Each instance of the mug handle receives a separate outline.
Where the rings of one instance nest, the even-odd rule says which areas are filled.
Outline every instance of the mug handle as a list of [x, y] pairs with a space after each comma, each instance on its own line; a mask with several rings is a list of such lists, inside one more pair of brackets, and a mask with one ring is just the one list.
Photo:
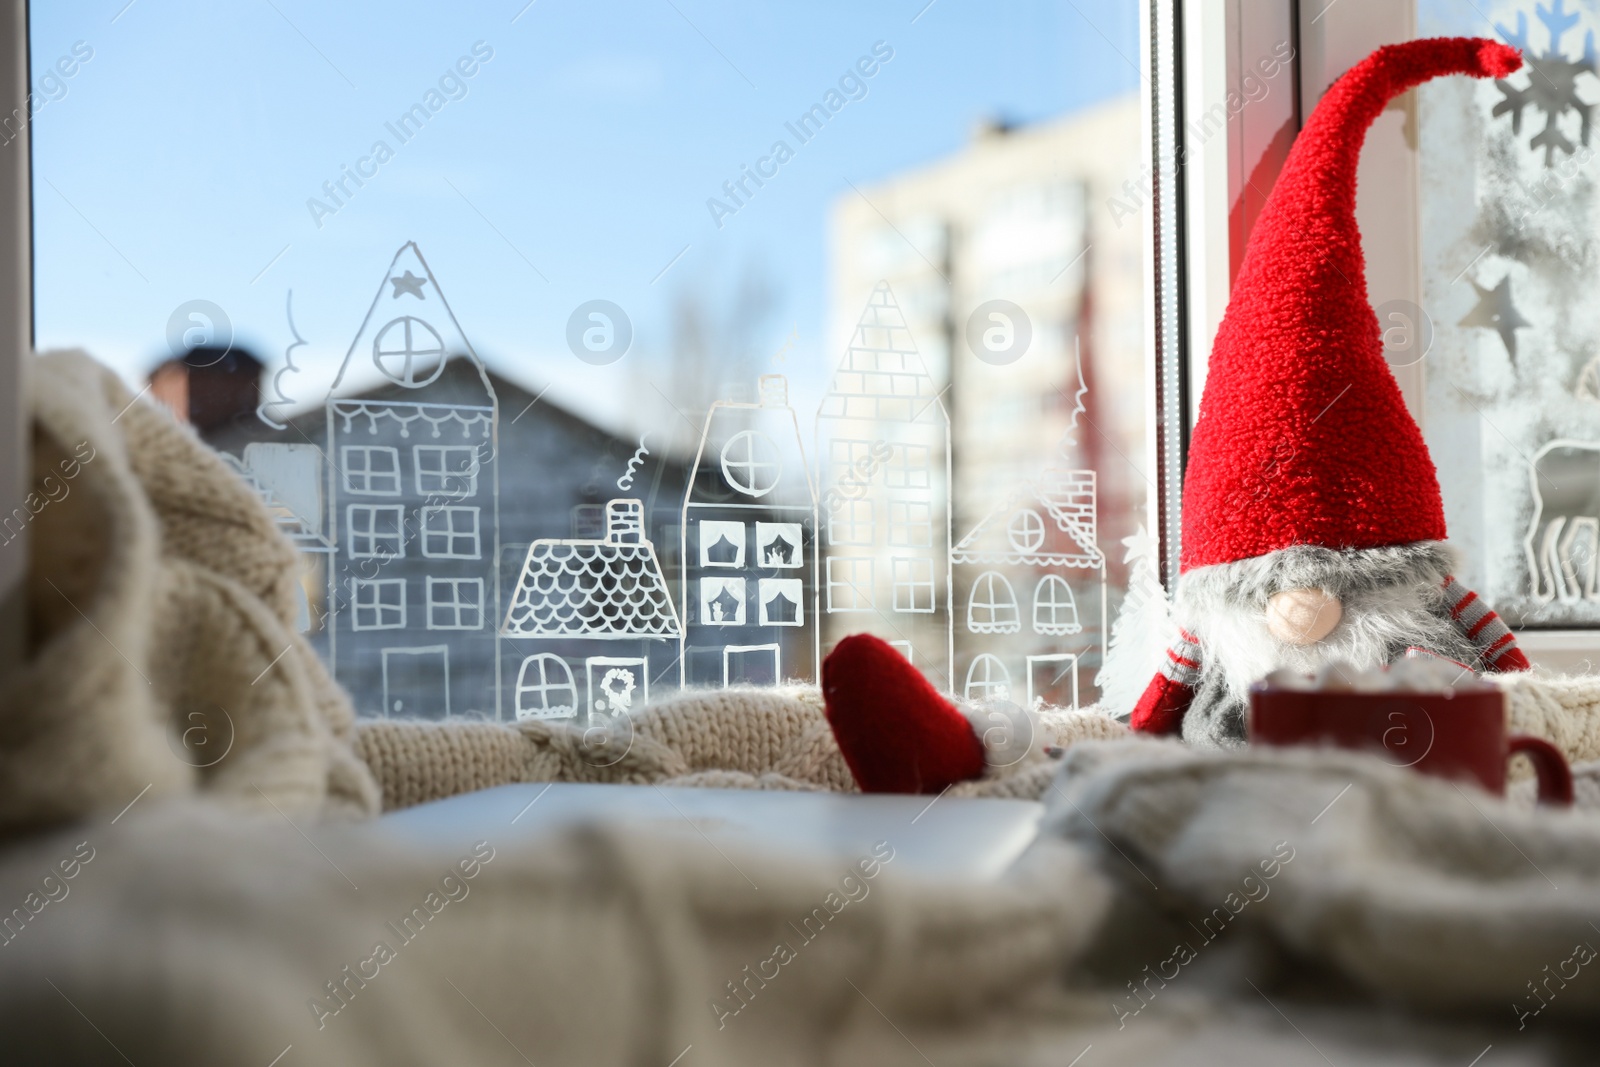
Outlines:
[[1538, 781], [1537, 799], [1540, 803], [1566, 807], [1572, 805], [1574, 794], [1572, 776], [1568, 765], [1562, 753], [1554, 745], [1542, 739], [1526, 735], [1513, 735], [1508, 740], [1509, 753], [1514, 755], [1520, 752], [1526, 754], [1532, 762]]

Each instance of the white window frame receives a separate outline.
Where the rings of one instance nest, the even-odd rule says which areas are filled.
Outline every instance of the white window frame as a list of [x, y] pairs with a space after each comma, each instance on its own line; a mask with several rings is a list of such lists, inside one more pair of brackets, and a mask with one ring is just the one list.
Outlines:
[[[426, 628], [431, 631], [481, 631], [488, 613], [485, 601], [485, 585], [482, 577], [446, 577], [426, 576]], [[455, 624], [438, 624], [435, 620], [435, 608], [454, 612]], [[463, 588], [474, 588], [478, 591], [476, 604], [462, 601], [459, 597], [458, 591]], [[477, 622], [471, 625], [461, 622], [463, 611], [470, 608], [476, 608]], [[450, 599], [446, 602], [436, 598], [435, 589], [447, 587], [453, 591]]]
[[[830, 545], [862, 547], [874, 545], [876, 536], [876, 514], [875, 501], [868, 499], [845, 499], [829, 507], [828, 515], [828, 539]], [[865, 518], [860, 517], [864, 509]]]
[[892, 547], [932, 548], [932, 505], [930, 501], [893, 499], [888, 502], [888, 542]]
[[[347, 506], [346, 525], [346, 554], [348, 558], [389, 560], [405, 558], [405, 509], [403, 505], [351, 504]], [[357, 530], [356, 516], [360, 514], [374, 520], [380, 513], [396, 515], [395, 533], [377, 533], [375, 523], [370, 522], [365, 530]], [[392, 538], [397, 540], [397, 551], [393, 553], [374, 551], [378, 538]], [[358, 538], [367, 539], [370, 543], [367, 548], [358, 550], [357, 545]]]
[[[875, 559], [864, 556], [833, 556], [826, 560], [826, 603], [828, 613], [875, 612]], [[849, 606], [838, 606], [843, 598], [835, 598], [835, 588], [850, 591]], [[864, 586], [857, 581], [857, 572], [863, 569], [867, 578]], [[849, 572], [846, 577], [836, 577], [836, 570]], [[865, 602], [860, 600], [864, 594]]]
[[[340, 469], [344, 491], [359, 495], [389, 497], [402, 495], [403, 475], [398, 447], [377, 445], [354, 445], [346, 444], [341, 447], [340, 458]], [[393, 459], [393, 471], [373, 472], [370, 459], [377, 454], [385, 455]], [[393, 488], [385, 490], [371, 488], [374, 478], [393, 478]], [[358, 455], [363, 462], [359, 470], [354, 460]], [[363, 485], [357, 486], [356, 477], [363, 479]]]
[[[998, 571], [990, 570], [983, 572], [976, 577], [968, 594], [966, 619], [969, 632], [976, 634], [1015, 634], [1021, 631], [1021, 610], [1014, 588], [1007, 577]], [[987, 619], [979, 622], [977, 615], [980, 607], [989, 614]], [[1007, 620], [1000, 618], [1001, 610], [1009, 607], [1011, 618]], [[1003, 589], [1006, 600], [996, 600], [996, 592]], [[979, 600], [980, 589], [987, 589], [988, 595], [983, 601]]]
[[[991, 653], [980, 653], [970, 662], [963, 686], [963, 695], [966, 700], [976, 702], [993, 699], [1009, 699], [1012, 688], [1012, 675], [1002, 659]], [[980, 680], [975, 677], [981, 664], [985, 669], [984, 678]], [[1002, 688], [1006, 691], [1002, 695], [994, 696], [994, 690]], [[998, 668], [1000, 681], [995, 679], [994, 668]]]
[[[513, 693], [514, 714], [517, 720], [575, 718], [579, 710], [578, 693], [569, 663], [553, 653], [537, 653], [525, 657], [520, 665]], [[565, 689], [571, 697], [570, 707], [557, 705], [553, 709], [548, 696], [551, 692]], [[537, 709], [524, 704], [525, 693], [536, 692], [543, 698], [541, 704]], [[526, 680], [530, 667], [539, 668], [539, 683], [530, 685]], [[559, 668], [566, 681], [552, 681], [552, 665]]]
[[[892, 557], [891, 562], [892, 594], [893, 611], [905, 613], [932, 613], [936, 610], [937, 597], [933, 559], [926, 557]], [[926, 595], [926, 606], [919, 606], [920, 601], [919, 594], [923, 591]], [[903, 592], [906, 596], [904, 603], [902, 599]]]
[[[429, 498], [456, 499], [469, 499], [477, 494], [481, 464], [477, 445], [437, 445], [417, 444], [412, 447], [413, 456], [414, 480], [417, 494]], [[446, 456], [464, 451], [472, 455], [470, 468], [465, 471], [452, 471], [443, 465]], [[452, 491], [445, 488], [446, 478], [467, 478], [466, 491]], [[436, 470], [426, 470], [423, 458], [426, 455], [439, 457], [440, 467]], [[438, 483], [435, 487], [425, 484], [425, 475], [429, 478], [438, 478]]]
[[[407, 626], [407, 581], [402, 578], [351, 578], [351, 631], [363, 632], [386, 630], [404, 630]], [[384, 604], [381, 590], [398, 588], [400, 593], [398, 605]], [[362, 610], [375, 611], [375, 625], [362, 625]], [[398, 620], [387, 624], [383, 622], [384, 610], [398, 610]], [[363, 593], [371, 591], [379, 595], [370, 603], [363, 603]]]
[[[1031, 608], [1033, 633], [1050, 636], [1065, 636], [1079, 633], [1083, 629], [1075, 596], [1067, 579], [1057, 574], [1047, 574], [1039, 580], [1034, 589]], [[1047, 603], [1043, 598], [1047, 590], [1053, 590], [1058, 587], [1066, 592], [1065, 602], [1054, 597]], [[1060, 613], [1064, 610], [1070, 611], [1072, 622], [1060, 622]], [[1041, 608], [1049, 610], [1049, 621], [1041, 621]]]
[[885, 485], [890, 488], [901, 489], [927, 489], [931, 487], [930, 446], [906, 443], [894, 444], [885, 468]]
[[[481, 508], [471, 505], [439, 505], [421, 508], [418, 537], [423, 557], [437, 559], [477, 560], [481, 558]], [[464, 514], [471, 515], [471, 533], [456, 532], [454, 523], [455, 517]], [[444, 539], [447, 551], [441, 552], [430, 551], [430, 537]], [[468, 553], [454, 551], [457, 540], [470, 538], [472, 550]], [[442, 516], [446, 523], [446, 530], [430, 530], [429, 522]]]

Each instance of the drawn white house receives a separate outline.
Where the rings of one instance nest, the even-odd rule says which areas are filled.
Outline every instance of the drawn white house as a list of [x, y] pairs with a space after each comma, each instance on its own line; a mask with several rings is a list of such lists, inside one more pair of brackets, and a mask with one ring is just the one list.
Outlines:
[[1038, 481], [1017, 487], [955, 546], [953, 557], [958, 602], [957, 693], [970, 700], [1005, 699], [1020, 704], [1078, 707], [1080, 666], [1090, 645], [1083, 635], [1098, 623], [1097, 640], [1105, 633], [1105, 559], [1097, 544], [1097, 484], [1094, 470], [1047, 470]]
[[684, 618], [680, 673], [684, 685], [774, 684], [788, 679], [816, 681], [817, 620], [815, 610], [817, 504], [797, 417], [787, 398], [787, 380], [781, 375], [760, 377], [758, 403], [717, 401], [708, 412], [684, 500], [680, 539], [680, 602]]
[[816, 423], [817, 477], [821, 502], [822, 545], [817, 609], [822, 618], [821, 655], [845, 635], [867, 631], [895, 645], [940, 688], [952, 687], [950, 453], [950, 418], [886, 281], [874, 289], [818, 411]]
[[[326, 403], [328, 523], [337, 550], [329, 572], [330, 658], [334, 674], [367, 713], [427, 717], [498, 717], [498, 543], [497, 400], [484, 366], [458, 325], [434, 277], [413, 242], [398, 251], [339, 370]], [[341, 383], [352, 389], [375, 377], [384, 381], [395, 399], [338, 398]], [[465, 389], [440, 382], [446, 361], [467, 360], [476, 372]]]
[[507, 669], [515, 662], [515, 677], [507, 681], [516, 718], [575, 718], [581, 710], [591, 722], [640, 709], [649, 698], [652, 683], [677, 683], [678, 642], [683, 632], [652, 542], [646, 537], [644, 507], [638, 499], [613, 499], [605, 505], [605, 530], [601, 538], [540, 539], [529, 545], [501, 630], [508, 652]]

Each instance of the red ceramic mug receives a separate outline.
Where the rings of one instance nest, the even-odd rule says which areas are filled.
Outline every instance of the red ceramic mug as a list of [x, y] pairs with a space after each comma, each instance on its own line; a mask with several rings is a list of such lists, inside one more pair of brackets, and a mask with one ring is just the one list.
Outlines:
[[1539, 738], [1506, 733], [1503, 692], [1489, 687], [1434, 693], [1396, 691], [1392, 692], [1308, 691], [1259, 685], [1251, 689], [1250, 742], [1269, 745], [1323, 744], [1370, 751], [1391, 764], [1408, 767], [1425, 774], [1478, 784], [1493, 794], [1504, 796], [1508, 758], [1520, 752], [1531, 758], [1538, 780], [1538, 799], [1542, 804], [1571, 805], [1574, 792], [1570, 770], [1559, 749]]

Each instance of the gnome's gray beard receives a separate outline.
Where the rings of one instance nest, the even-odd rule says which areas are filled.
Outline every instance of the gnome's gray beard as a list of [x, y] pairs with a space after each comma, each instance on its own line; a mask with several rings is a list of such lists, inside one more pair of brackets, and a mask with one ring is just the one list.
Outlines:
[[[1202, 663], [1194, 701], [1184, 719], [1184, 739], [1201, 744], [1232, 746], [1244, 743], [1248, 687], [1279, 668], [1310, 674], [1331, 663], [1344, 662], [1360, 670], [1385, 665], [1414, 645], [1463, 663], [1476, 663], [1477, 650], [1451, 619], [1441, 586], [1455, 563], [1452, 551], [1440, 541], [1379, 548], [1338, 550], [1298, 545], [1248, 560], [1196, 569], [1180, 578], [1174, 611], [1180, 624], [1201, 641]], [[1343, 610], [1339, 623], [1325, 638], [1308, 646], [1279, 642], [1267, 629], [1267, 601], [1274, 593], [1293, 588], [1319, 588], [1337, 597]]]

